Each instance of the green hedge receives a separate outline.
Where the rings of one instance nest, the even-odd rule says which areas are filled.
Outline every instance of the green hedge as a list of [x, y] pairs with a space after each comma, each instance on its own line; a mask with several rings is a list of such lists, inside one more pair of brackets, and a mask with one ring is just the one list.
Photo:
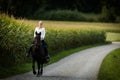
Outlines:
[[30, 35], [32, 35], [31, 30], [26, 28], [30, 26], [28, 26], [21, 24], [16, 23], [13, 19], [14, 18], [9, 18], [8, 16], [1, 14], [0, 17], [0, 62], [1, 66], [6, 66], [20, 63], [24, 61], [25, 59], [25, 54], [28, 47], [29, 46], [32, 39], [31, 39]]
[[[16, 21], [12, 18], [7, 17], [9, 16], [4, 15], [0, 15], [0, 62], [1, 66], [10, 66], [16, 64], [22, 63], [26, 61], [26, 59], [25, 55], [27, 52], [27, 51], [33, 40], [33, 27], [31, 30], [30, 26], [24, 24], [16, 23]], [[45, 39], [48, 45], [48, 49], [51, 56], [55, 55], [60, 52], [64, 50], [65, 50], [78, 47], [85, 45], [88, 45], [97, 43], [101, 43], [105, 42], [105, 33], [104, 31], [88, 29], [82, 29], [78, 30], [74, 29], [67, 29], [63, 30], [59, 29], [48, 29], [46, 34], [46, 38]]]
[[49, 52], [53, 52], [51, 54], [55, 55], [56, 54], [60, 51], [69, 49], [79, 47], [84, 45], [88, 45], [92, 44], [105, 42], [105, 32], [96, 30], [61, 30], [57, 29], [59, 30], [50, 30], [48, 31], [46, 36], [46, 40], [48, 44], [49, 50]]

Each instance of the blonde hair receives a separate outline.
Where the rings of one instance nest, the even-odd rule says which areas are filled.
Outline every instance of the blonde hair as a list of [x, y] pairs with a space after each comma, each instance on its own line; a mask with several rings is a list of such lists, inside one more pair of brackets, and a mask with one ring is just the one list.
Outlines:
[[43, 24], [43, 22], [41, 21], [39, 21], [39, 24]]
[[38, 22], [38, 27], [43, 27], [43, 22], [41, 21]]

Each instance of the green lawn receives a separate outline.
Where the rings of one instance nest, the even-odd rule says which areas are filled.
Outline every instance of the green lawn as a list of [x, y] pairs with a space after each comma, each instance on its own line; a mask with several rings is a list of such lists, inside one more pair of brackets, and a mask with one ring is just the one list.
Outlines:
[[27, 72], [33, 69], [32, 68], [31, 65], [32, 67], [31, 63], [27, 63], [25, 64], [18, 65], [11, 67], [6, 67], [8, 68], [4, 67], [0, 67], [0, 79], [3, 78], [5, 78], [15, 75]]
[[120, 80], [120, 48], [117, 49], [108, 54], [105, 59], [104, 59], [99, 72], [98, 76], [98, 80]]
[[109, 32], [106, 34], [107, 36], [106, 40], [109, 41], [120, 41], [120, 33], [115, 33]]

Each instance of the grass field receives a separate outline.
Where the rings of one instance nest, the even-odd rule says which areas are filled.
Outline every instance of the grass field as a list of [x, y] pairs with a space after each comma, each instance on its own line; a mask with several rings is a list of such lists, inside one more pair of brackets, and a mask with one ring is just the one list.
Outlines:
[[[72, 22], [68, 21], [43, 21], [44, 25], [44, 27], [46, 27], [48, 29], [96, 29], [108, 31], [115, 32], [120, 32], [120, 23], [106, 23], [92, 22], [76, 22], [70, 21]], [[38, 25], [38, 21], [36, 20], [30, 20], [22, 19], [20, 20], [20, 19], [16, 21], [22, 24], [23, 23], [27, 25], [32, 25], [31, 30], [33, 27], [33, 29]]]
[[120, 80], [120, 48], [117, 49], [111, 52], [107, 55], [103, 61], [102, 65], [101, 66], [100, 71], [98, 75], [98, 80]]

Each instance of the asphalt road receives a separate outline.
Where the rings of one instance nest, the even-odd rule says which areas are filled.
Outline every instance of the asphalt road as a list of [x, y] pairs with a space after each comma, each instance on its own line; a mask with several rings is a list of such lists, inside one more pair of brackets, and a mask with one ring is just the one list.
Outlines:
[[34, 76], [32, 73], [32, 71], [27, 73], [15, 76], [5, 79], [2, 80], [97, 80], [97, 76], [99, 71], [100, 66], [102, 62], [102, 61], [107, 54], [113, 50], [117, 48], [120, 48], [120, 43], [111, 43], [113, 44], [104, 45], [92, 48], [87, 49], [73, 54], [69, 56], [64, 58], [57, 62], [47, 66], [47, 67], [44, 68], [43, 76], [39, 77]]

